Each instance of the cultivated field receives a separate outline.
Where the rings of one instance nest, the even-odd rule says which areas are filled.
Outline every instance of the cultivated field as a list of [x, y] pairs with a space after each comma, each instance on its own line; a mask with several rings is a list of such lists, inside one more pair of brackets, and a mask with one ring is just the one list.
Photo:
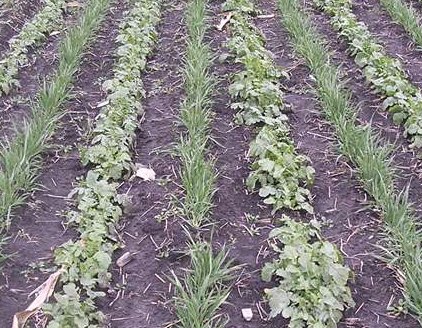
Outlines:
[[411, 0], [0, 0], [0, 328], [46, 327], [51, 328], [117, 327], [128, 328], [246, 328], [250, 327], [327, 328], [420, 327], [422, 323], [422, 203], [422, 1]]

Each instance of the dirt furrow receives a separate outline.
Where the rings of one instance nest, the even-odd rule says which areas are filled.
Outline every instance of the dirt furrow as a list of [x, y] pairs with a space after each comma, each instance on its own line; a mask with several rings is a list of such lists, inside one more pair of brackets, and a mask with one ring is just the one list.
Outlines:
[[109, 11], [104, 23], [91, 47], [91, 52], [85, 55], [78, 76], [74, 85], [74, 99], [66, 103], [65, 107], [69, 110], [62, 119], [62, 123], [55, 136], [53, 141], [55, 145], [44, 157], [44, 166], [39, 178], [40, 187], [16, 213], [9, 234], [10, 238], [4, 250], [5, 254], [13, 254], [0, 271], [0, 291], [3, 296], [0, 301], [0, 320], [5, 327], [10, 326], [13, 313], [24, 308], [28, 303], [27, 296], [33, 290], [46, 278], [51, 268], [52, 250], [70, 238], [76, 237], [73, 229], [66, 229], [62, 222], [66, 220], [62, 215], [68, 209], [69, 203], [66, 197], [74, 187], [77, 178], [85, 173], [85, 169], [81, 165], [78, 153], [78, 147], [86, 141], [80, 137], [87, 133], [89, 123], [98, 112], [97, 105], [104, 97], [101, 87], [101, 82], [112, 75], [113, 53], [118, 24], [126, 7], [125, 2], [116, 2]]
[[276, 18], [258, 19], [257, 23], [268, 39], [268, 48], [274, 53], [279, 64], [290, 71], [291, 79], [286, 82], [286, 99], [292, 109], [291, 121], [293, 135], [302, 152], [310, 157], [316, 172], [316, 180], [313, 189], [315, 212], [330, 224], [324, 228], [324, 236], [338, 245], [342, 251], [348, 264], [355, 273], [355, 280], [351, 285], [356, 307], [346, 312], [341, 326], [366, 327], [375, 327], [383, 325], [393, 327], [400, 325], [408, 327], [420, 327], [410, 316], [395, 318], [386, 312], [389, 301], [397, 302], [401, 298], [393, 273], [373, 256], [378, 252], [374, 245], [380, 239], [381, 223], [377, 213], [368, 209], [370, 204], [365, 193], [361, 189], [353, 171], [343, 157], [339, 157], [334, 133], [321, 116], [321, 109], [309, 87], [312, 83], [308, 69], [292, 55], [293, 51], [289, 43], [288, 35], [282, 28], [274, 1], [265, 0], [259, 6], [265, 10], [264, 14], [275, 14]]
[[355, 103], [360, 105], [358, 115], [359, 123], [364, 124], [370, 124], [374, 131], [394, 145], [393, 160], [393, 164], [397, 169], [397, 185], [399, 190], [403, 190], [410, 184], [410, 198], [413, 202], [418, 213], [421, 213], [422, 207], [418, 200], [422, 195], [422, 164], [415, 153], [408, 148], [409, 142], [403, 135], [404, 130], [402, 126], [399, 126], [393, 123], [390, 115], [382, 109], [383, 98], [378, 95], [367, 81], [361, 70], [354, 61], [353, 57], [349, 54], [347, 42], [337, 34], [330, 24], [329, 16], [317, 10], [312, 6], [308, 6], [307, 9], [312, 16], [313, 22], [320, 34], [325, 36], [328, 45], [332, 53], [333, 62], [341, 67], [341, 71], [343, 75], [342, 79], [346, 85], [353, 93], [353, 99]]
[[385, 10], [382, 7], [379, 0], [359, 0], [354, 3], [353, 11], [357, 18], [366, 24], [371, 32], [379, 43], [383, 45], [390, 56], [395, 57], [401, 60], [404, 68], [409, 75], [412, 82], [421, 89], [422, 87], [422, 61], [419, 50], [416, 47], [407, 33], [401, 25], [395, 23]]
[[[121, 222], [119, 232], [124, 248], [115, 252], [115, 260], [127, 251], [134, 253], [133, 260], [121, 270], [116, 265], [112, 268], [113, 280], [108, 297], [102, 300], [100, 306], [101, 310], [109, 316], [109, 327], [137, 327], [141, 328], [161, 327], [174, 319], [168, 299], [172, 293], [169, 289], [169, 278], [172, 269], [177, 272], [188, 264], [181, 255], [186, 246], [186, 237], [180, 226], [181, 221], [172, 211], [172, 200], [181, 198], [178, 182], [179, 161], [170, 154], [174, 151], [182, 127], [178, 126], [179, 111], [183, 97], [182, 73], [186, 31], [183, 20], [185, 12], [185, 2], [179, 1], [164, 1], [161, 23], [158, 28], [158, 42], [155, 54], [149, 61], [148, 70], [142, 78], [146, 92], [146, 97], [143, 103], [145, 113], [137, 133], [134, 162], [149, 166], [156, 172], [156, 181], [145, 182], [137, 178], [128, 182], [122, 188], [131, 197], [131, 205], [126, 210], [125, 217]], [[167, 215], [158, 216], [166, 209], [170, 209]]]

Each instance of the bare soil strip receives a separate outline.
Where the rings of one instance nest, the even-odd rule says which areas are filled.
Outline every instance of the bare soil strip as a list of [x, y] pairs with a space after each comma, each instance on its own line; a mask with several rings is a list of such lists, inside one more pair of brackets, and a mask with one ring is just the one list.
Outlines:
[[113, 281], [108, 298], [101, 300], [100, 309], [110, 317], [110, 327], [160, 327], [174, 319], [170, 312], [170, 305], [167, 301], [167, 294], [169, 287], [169, 281], [165, 274], [170, 275], [170, 269], [178, 270], [181, 265], [179, 259], [185, 247], [185, 236], [177, 219], [171, 218], [160, 221], [155, 217], [169, 207], [170, 196], [180, 199], [181, 195], [177, 180], [180, 163], [167, 152], [173, 151], [180, 134], [181, 127], [177, 125], [180, 107], [183, 96], [182, 74], [181, 70], [183, 66], [182, 57], [184, 53], [186, 33], [184, 23], [185, 6], [183, 1], [164, 1], [162, 19], [158, 29], [159, 40], [155, 54], [149, 61], [149, 69], [142, 79], [147, 93], [143, 105], [145, 112], [141, 129], [137, 135], [134, 162], [149, 166], [154, 170], [157, 176], [157, 181], [145, 182], [137, 179], [128, 182], [125, 188], [132, 199], [132, 203], [123, 220], [119, 234], [125, 246], [122, 250], [114, 252], [114, 260], [127, 251], [134, 253], [133, 260], [120, 271], [116, 264], [112, 267]]
[[125, 3], [121, 2], [116, 4], [111, 8], [97, 37], [91, 47], [91, 52], [86, 55], [80, 68], [80, 72], [74, 85], [75, 98], [64, 105], [71, 110], [63, 117], [61, 127], [57, 131], [54, 141], [58, 146], [45, 155], [44, 167], [39, 179], [42, 188], [34, 193], [26, 205], [18, 210], [9, 233], [11, 237], [5, 250], [5, 254], [14, 254], [2, 269], [0, 277], [0, 291], [3, 296], [0, 301], [0, 318], [5, 327], [11, 326], [12, 317], [15, 312], [22, 310], [27, 303], [27, 295], [43, 281], [49, 273], [44, 270], [51, 267], [52, 250], [75, 235], [71, 229], [64, 230], [60, 213], [68, 208], [67, 196], [74, 186], [77, 177], [83, 175], [85, 171], [80, 162], [77, 146], [81, 145], [81, 136], [86, 134], [89, 122], [93, 119], [98, 112], [97, 105], [104, 97], [101, 87], [100, 82], [112, 74], [114, 42], [119, 22], [126, 7]]
[[276, 14], [275, 18], [271, 19], [257, 20], [268, 39], [268, 46], [275, 54], [279, 64], [290, 69], [292, 79], [288, 82], [286, 91], [288, 102], [292, 105], [293, 115], [293, 132], [297, 142], [311, 159], [316, 172], [316, 181], [313, 191], [316, 212], [332, 222], [324, 231], [324, 235], [337, 244], [343, 252], [348, 263], [356, 274], [355, 283], [352, 285], [356, 308], [347, 312], [342, 321], [346, 324], [353, 324], [357, 327], [373, 327], [384, 324], [393, 327], [401, 324], [407, 327], [418, 327], [417, 322], [410, 317], [404, 318], [395, 318], [388, 316], [386, 308], [391, 298], [396, 300], [401, 297], [400, 292], [395, 286], [395, 279], [393, 273], [372, 256], [376, 251], [374, 245], [379, 238], [381, 228], [378, 216], [372, 211], [367, 210], [369, 203], [365, 194], [354, 177], [353, 171], [349, 166], [338, 154], [336, 147], [335, 136], [320, 114], [320, 108], [309, 92], [309, 87], [312, 83], [307, 69], [299, 62], [292, 57], [293, 51], [290, 46], [286, 32], [281, 27], [274, 3], [269, 1], [264, 1], [260, 7], [266, 9], [264, 14]]
[[398, 177], [397, 185], [401, 190], [405, 188], [410, 184], [410, 198], [419, 214], [422, 209], [422, 205], [418, 200], [422, 195], [422, 164], [414, 152], [409, 149], [408, 145], [408, 141], [403, 135], [404, 130], [402, 126], [399, 126], [393, 123], [387, 112], [382, 109], [383, 98], [378, 97], [371, 87], [366, 81], [362, 71], [354, 61], [353, 57], [349, 55], [347, 42], [337, 34], [330, 25], [330, 21], [328, 16], [312, 7], [308, 7], [308, 12], [312, 14], [312, 18], [315, 26], [321, 34], [326, 36], [327, 43], [332, 51], [332, 58], [335, 64], [340, 65], [342, 73], [344, 73], [343, 80], [346, 81], [346, 85], [353, 93], [353, 100], [360, 105], [360, 111], [358, 117], [361, 124], [370, 124], [381, 136], [397, 147], [394, 153], [393, 163], [397, 169]]
[[422, 60], [420, 55], [420, 51], [417, 50], [411, 39], [403, 27], [395, 23], [385, 10], [382, 7], [378, 0], [362, 0], [354, 3], [353, 11], [357, 18], [366, 24], [371, 32], [376, 38], [385, 48], [388, 54], [393, 57], [399, 58], [402, 62], [405, 69], [409, 75], [412, 82], [421, 89], [422, 87]]

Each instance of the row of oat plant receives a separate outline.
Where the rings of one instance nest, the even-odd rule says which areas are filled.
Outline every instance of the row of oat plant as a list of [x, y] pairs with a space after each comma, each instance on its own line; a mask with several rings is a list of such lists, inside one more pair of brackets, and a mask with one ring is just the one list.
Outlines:
[[58, 29], [61, 24], [63, 16], [63, 12], [66, 7], [66, 0], [46, 0], [42, 9], [35, 15], [33, 19], [27, 22], [23, 27], [20, 32], [9, 41], [9, 49], [0, 61], [0, 94], [8, 94], [13, 87], [19, 86], [19, 82], [16, 77], [20, 68], [28, 63], [28, 56], [30, 48], [41, 44], [48, 34]]
[[187, 29], [187, 37], [184, 64], [184, 87], [186, 95], [180, 112], [181, 122], [185, 130], [176, 149], [182, 163], [180, 175], [184, 192], [184, 197], [182, 201], [183, 215], [189, 227], [196, 231], [188, 233], [190, 241], [187, 248], [187, 252], [190, 258], [190, 265], [182, 278], [174, 272], [172, 280], [175, 290], [173, 302], [179, 326], [184, 328], [201, 327], [223, 327], [226, 322], [225, 318], [218, 312], [219, 308], [226, 300], [231, 289], [225, 284], [232, 279], [232, 275], [236, 268], [228, 257], [228, 252], [224, 248], [217, 253], [213, 252], [212, 241], [207, 241], [199, 232], [205, 226], [213, 223], [211, 219], [217, 177], [214, 165], [215, 161], [209, 152], [209, 148], [212, 118], [212, 97], [216, 81], [215, 77], [211, 72], [213, 57], [210, 47], [205, 38], [209, 27], [208, 20], [207, 0], [188, 0], [186, 8], [185, 20]]
[[403, 69], [401, 62], [397, 59], [387, 55], [383, 47], [377, 43], [364, 23], [358, 20], [352, 9], [352, 1], [348, 0], [314, 0], [315, 4], [331, 15], [331, 21], [333, 26], [339, 31], [340, 35], [347, 39], [351, 52], [355, 57], [355, 61], [362, 69], [366, 78], [380, 94], [384, 96], [383, 108], [389, 110], [393, 115], [394, 122], [398, 124], [403, 123], [405, 128], [405, 135], [411, 139], [411, 147], [422, 148], [422, 92], [410, 82], [407, 75]]
[[96, 119], [92, 142], [81, 154], [82, 162], [90, 168], [76, 189], [76, 209], [68, 214], [69, 223], [75, 225], [79, 235], [79, 239], [66, 242], [55, 250], [54, 256], [56, 264], [62, 268], [61, 283], [61, 290], [54, 294], [54, 302], [46, 305], [44, 309], [52, 318], [48, 327], [96, 327], [104, 324], [104, 315], [96, 309], [95, 299], [104, 295], [99, 288], [108, 284], [111, 275], [108, 271], [111, 261], [112, 252], [117, 246], [108, 238], [110, 229], [122, 216], [124, 196], [119, 193], [119, 185], [125, 173], [130, 172], [133, 166], [130, 149], [138, 123], [138, 117], [142, 111], [141, 101], [144, 95], [140, 73], [145, 69], [147, 57], [154, 47], [156, 39], [156, 27], [160, 16], [160, 2], [148, 0], [130, 1], [132, 7], [119, 27], [119, 33], [117, 39], [119, 46], [115, 52], [116, 58], [113, 78], [104, 82], [103, 87], [108, 94], [105, 105]]
[[50, 145], [49, 141], [57, 128], [59, 120], [64, 111], [62, 106], [68, 97], [74, 76], [78, 69], [83, 55], [91, 39], [95, 34], [109, 5], [109, 0], [90, 0], [87, 5], [79, 20], [66, 34], [59, 47], [58, 67], [43, 85], [31, 109], [30, 118], [17, 128], [14, 134], [14, 139], [7, 142], [3, 142], [0, 146], [0, 230], [7, 228], [13, 216], [13, 209], [22, 204], [36, 185], [36, 179], [42, 165], [41, 155]]
[[[350, 159], [357, 169], [362, 184], [374, 201], [374, 207], [379, 209], [384, 220], [385, 237], [380, 246], [383, 248], [385, 257], [404, 279], [404, 295], [406, 304], [421, 322], [422, 315], [422, 272], [421, 249], [422, 236], [419, 230], [417, 221], [414, 216], [412, 207], [408, 201], [406, 192], [397, 191], [394, 181], [395, 177], [395, 169], [392, 164], [390, 150], [394, 148], [385, 140], [380, 140], [370, 126], [357, 124], [356, 115], [360, 109], [351, 102], [351, 95], [339, 79], [340, 74], [337, 68], [331, 64], [330, 51], [325, 45], [325, 41], [318, 33], [308, 17], [301, 9], [296, 0], [278, 0], [282, 23], [288, 31], [297, 54], [305, 60], [315, 79], [315, 88], [325, 116], [334, 128], [339, 142], [340, 151]], [[339, 15], [352, 15], [346, 6]], [[337, 11], [338, 6], [333, 6]]]
[[[254, 160], [248, 182], [250, 188], [260, 185], [259, 194], [265, 198], [265, 203], [273, 205], [274, 213], [280, 209], [297, 210], [313, 214], [313, 209], [310, 203], [311, 196], [310, 189], [313, 180], [314, 170], [305, 156], [298, 154], [291, 136], [286, 113], [280, 79], [288, 77], [287, 73], [275, 64], [273, 56], [265, 47], [265, 40], [262, 34], [253, 24], [253, 17], [259, 14], [252, 1], [246, 0], [228, 0], [224, 6], [225, 11], [230, 11], [231, 19], [229, 25], [231, 36], [228, 45], [236, 63], [242, 63], [243, 70], [234, 75], [230, 90], [233, 101], [232, 108], [238, 110], [237, 121], [257, 127], [256, 138], [251, 144], [249, 154]], [[276, 222], [278, 226], [271, 231], [269, 237], [275, 259], [266, 263], [262, 270], [262, 279], [268, 282], [273, 281], [275, 287], [264, 290], [271, 309], [270, 317], [282, 316], [289, 319], [289, 327], [335, 327], [340, 320], [345, 309], [354, 305], [347, 283], [351, 274], [350, 270], [343, 265], [343, 259], [336, 246], [322, 238], [320, 231], [320, 223], [314, 219], [309, 223], [298, 222], [284, 215]]]

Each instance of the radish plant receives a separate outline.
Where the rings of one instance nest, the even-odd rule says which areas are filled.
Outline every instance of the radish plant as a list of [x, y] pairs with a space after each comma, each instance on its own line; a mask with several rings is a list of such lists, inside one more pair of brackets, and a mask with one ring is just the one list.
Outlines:
[[250, 21], [255, 11], [253, 4], [247, 0], [230, 0], [225, 3], [225, 10], [231, 11], [233, 15], [230, 24], [232, 34], [228, 46], [236, 62], [243, 64], [243, 70], [234, 75], [229, 91], [233, 101], [231, 107], [237, 111], [237, 121], [244, 124], [257, 126], [258, 132], [256, 138], [251, 144], [249, 154], [253, 159], [252, 171], [247, 181], [247, 186], [252, 190], [259, 189], [259, 195], [264, 198], [264, 202], [273, 206], [274, 212], [280, 209], [304, 210], [313, 214], [313, 209], [310, 203], [311, 194], [308, 188], [313, 184], [314, 170], [309, 164], [309, 160], [306, 156], [298, 154], [290, 134], [283, 97], [279, 80], [283, 77], [288, 77], [287, 73], [277, 66], [272, 59], [272, 54], [265, 49], [265, 41], [261, 33]]
[[351, 275], [351, 270], [343, 265], [343, 258], [336, 246], [320, 237], [320, 230], [319, 223], [314, 220], [309, 224], [297, 222], [284, 215], [280, 227], [273, 229], [269, 235], [271, 246], [278, 257], [271, 262], [266, 263], [262, 271], [262, 280], [269, 282], [274, 279], [278, 284], [276, 287], [265, 290], [271, 310], [270, 317], [274, 317], [281, 314], [285, 318], [290, 318], [289, 328], [299, 328], [303, 327], [318, 328], [335, 328], [342, 317], [342, 312], [346, 309], [355, 305], [351, 293], [347, 283]]
[[118, 193], [119, 181], [132, 166], [131, 161], [130, 147], [134, 139], [138, 116], [142, 112], [141, 101], [145, 94], [139, 74], [145, 69], [147, 57], [153, 49], [156, 39], [155, 27], [158, 23], [160, 14], [160, 2], [149, 0], [132, 1], [133, 7], [121, 25], [117, 40], [120, 45], [116, 52], [117, 58], [113, 78], [104, 83], [104, 88], [108, 92], [107, 105], [98, 116], [91, 145], [82, 154], [83, 163], [91, 168], [76, 190], [76, 210], [69, 213], [69, 223], [76, 225], [81, 236], [77, 241], [70, 240], [55, 250], [55, 263], [66, 270], [62, 277], [63, 291], [54, 294], [56, 303], [48, 304], [45, 309], [53, 319], [49, 324], [48, 328], [71, 327], [96, 327], [103, 322], [103, 314], [96, 309], [95, 300], [105, 294], [97, 289], [107, 285], [111, 276], [108, 272], [113, 251], [116, 247], [109, 237], [109, 227], [114, 225], [122, 215], [124, 197]]
[[61, 21], [62, 17], [62, 12], [66, 4], [66, 0], [45, 0], [45, 4], [39, 13], [37, 13], [33, 19], [24, 25], [20, 33], [9, 41], [10, 46], [10, 50], [0, 62], [0, 94], [8, 94], [13, 86], [19, 86], [19, 82], [16, 77], [20, 68], [21, 67], [28, 63], [28, 50], [42, 41], [48, 33], [52, 32], [56, 28]]

